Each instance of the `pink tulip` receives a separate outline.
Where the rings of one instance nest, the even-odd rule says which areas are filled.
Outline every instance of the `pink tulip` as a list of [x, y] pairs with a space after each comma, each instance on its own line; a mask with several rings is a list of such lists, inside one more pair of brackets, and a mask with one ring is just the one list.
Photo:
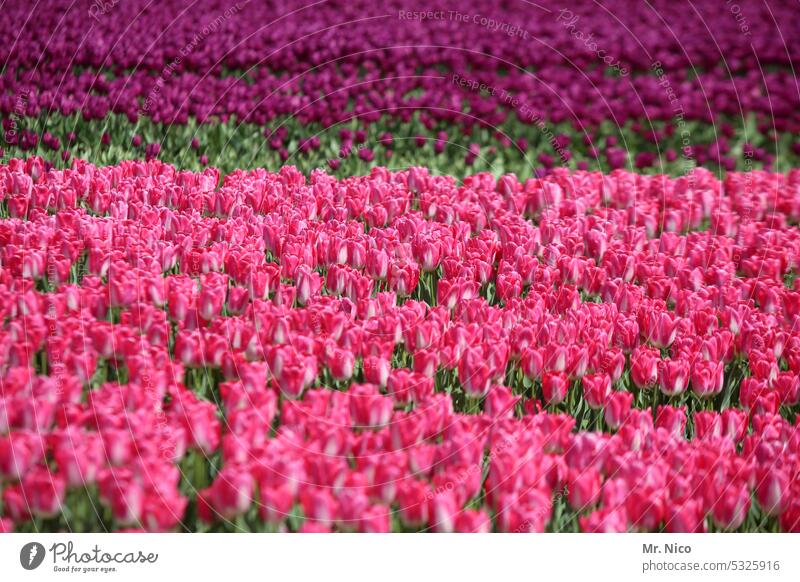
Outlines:
[[594, 410], [600, 410], [605, 404], [607, 398], [611, 391], [611, 381], [608, 375], [602, 374], [591, 374], [583, 377], [582, 380], [584, 392], [584, 398], [589, 406]]
[[628, 523], [624, 511], [612, 508], [604, 509], [597, 510], [586, 516], [581, 516], [579, 519], [580, 527], [583, 532], [600, 533], [615, 533], [626, 532], [628, 529]]
[[436, 531], [442, 533], [451, 533], [455, 531], [456, 524], [456, 520], [460, 512], [457, 505], [455, 494], [451, 491], [444, 491], [434, 495], [430, 502], [430, 521]]
[[729, 530], [735, 530], [739, 528], [744, 521], [750, 508], [750, 493], [747, 486], [743, 483], [739, 482], [730, 482], [719, 486], [717, 489], [717, 494], [711, 511], [714, 522], [720, 529]]
[[609, 427], [616, 431], [627, 419], [630, 412], [633, 399], [633, 394], [629, 392], [611, 392], [607, 398], [604, 407], [604, 418]]
[[713, 439], [722, 436], [722, 422], [719, 413], [708, 411], [703, 411], [694, 413], [695, 436], [699, 439]]
[[583, 470], [573, 470], [569, 478], [568, 490], [569, 492], [568, 497], [570, 506], [577, 511], [583, 511], [592, 507], [596, 504], [599, 499], [601, 491], [601, 475], [594, 469], [588, 468]]
[[730, 438], [737, 443], [741, 441], [747, 431], [748, 421], [748, 417], [746, 412], [738, 409], [731, 408], [722, 411], [721, 415], [722, 425], [722, 434]]
[[364, 375], [367, 382], [381, 386], [386, 386], [391, 370], [390, 362], [380, 357], [371, 356], [364, 359]]
[[513, 418], [515, 405], [522, 399], [518, 396], [514, 396], [510, 388], [503, 386], [496, 386], [491, 388], [486, 398], [485, 407], [485, 413], [494, 418]]
[[434, 387], [432, 379], [424, 375], [402, 369], [395, 369], [390, 373], [387, 383], [387, 391], [395, 402], [401, 404], [407, 404], [411, 402], [422, 402], [432, 395]]
[[666, 531], [673, 533], [701, 533], [706, 531], [705, 516], [701, 505], [695, 500], [688, 499], [683, 501], [676, 500], [667, 504], [666, 508], [665, 527]]
[[674, 396], [683, 393], [687, 387], [689, 378], [689, 366], [688, 362], [681, 360], [665, 360], [658, 363], [658, 379], [662, 393], [668, 396]]
[[261, 500], [259, 507], [259, 513], [262, 519], [268, 523], [275, 525], [283, 523], [288, 517], [291, 511], [293, 503], [293, 495], [287, 486], [282, 487], [264, 487], [260, 488]]
[[686, 413], [686, 407], [679, 408], [667, 405], [660, 405], [658, 408], [655, 423], [656, 428], [663, 428], [671, 434], [679, 437], [683, 437], [685, 430], [687, 420]]
[[396, 502], [398, 506], [399, 515], [404, 524], [409, 527], [418, 528], [428, 523], [429, 517], [429, 507], [430, 491], [425, 484], [419, 481], [412, 481], [402, 484], [398, 490]]
[[389, 423], [393, 407], [391, 399], [380, 395], [375, 387], [371, 385], [357, 385], [352, 387], [348, 393], [350, 397], [350, 414], [354, 428], [380, 428]]
[[567, 378], [564, 374], [555, 374], [545, 373], [542, 377], [542, 386], [545, 402], [549, 405], [556, 405], [562, 402], [566, 397], [569, 386], [569, 382]]
[[471, 347], [467, 347], [458, 365], [458, 376], [461, 383], [466, 394], [471, 397], [481, 397], [487, 394], [490, 387], [491, 377], [491, 373], [483, 353], [479, 350]]
[[455, 520], [454, 528], [456, 532], [465, 533], [489, 533], [491, 530], [491, 522], [486, 512], [482, 510], [462, 510], [458, 515]]
[[659, 359], [658, 355], [646, 349], [637, 349], [631, 355], [631, 379], [636, 386], [641, 389], [647, 389], [653, 387], [659, 379], [658, 372]]
[[43, 518], [53, 518], [61, 511], [66, 491], [66, 481], [62, 475], [51, 472], [42, 467], [30, 471], [21, 481], [23, 494], [29, 505], [31, 513], [35, 516]]
[[764, 468], [757, 472], [756, 477], [756, 484], [755, 491], [758, 502], [763, 511], [770, 515], [778, 515], [782, 513], [788, 503], [789, 487], [789, 477], [786, 472], [776, 467], [772, 466]]
[[21, 479], [43, 454], [39, 438], [35, 433], [19, 431], [7, 436], [0, 436], [0, 476], [15, 480]]
[[695, 362], [692, 370], [691, 379], [692, 390], [699, 396], [704, 397], [710, 397], [718, 394], [722, 391], [724, 376], [723, 378], [724, 366], [723, 362], [711, 362], [704, 360], [699, 360]]
[[200, 492], [204, 504], [206, 508], [201, 514], [205, 513], [205, 518], [209, 521], [216, 519], [230, 520], [247, 512], [253, 500], [253, 480], [250, 474], [235, 467], [225, 467], [217, 476], [210, 487]]

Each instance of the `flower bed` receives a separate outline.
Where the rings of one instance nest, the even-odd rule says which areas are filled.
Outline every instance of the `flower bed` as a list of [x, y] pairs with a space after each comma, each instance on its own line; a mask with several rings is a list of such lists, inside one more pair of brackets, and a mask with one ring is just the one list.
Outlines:
[[424, 167], [395, 172], [376, 167], [369, 175], [337, 179], [319, 170], [307, 178], [295, 169], [190, 173], [154, 160], [99, 167], [76, 159], [67, 170], [47, 170], [39, 157], [0, 165], [0, 448], [1, 530], [378, 531], [797, 531], [800, 527], [800, 334], [800, 230], [800, 172], [729, 174], [722, 183], [704, 169], [679, 177], [556, 171], [522, 183], [513, 175], [432, 176]]
[[[377, 5], [363, 0], [309, 4], [199, 1], [187, 9], [184, 2], [169, 0], [154, 6], [142, 1], [48, 0], [36, 6], [34, 19], [24, 2], [6, 8], [6, 25], [0, 31], [0, 110], [4, 136], [0, 158], [40, 155], [64, 168], [75, 155], [105, 166], [125, 159], [157, 156], [180, 167], [277, 167], [288, 161], [309, 170], [329, 164], [343, 177], [372, 166], [444, 165], [442, 174], [459, 175], [468, 170], [445, 165], [454, 160], [498, 173], [509, 171], [525, 177], [554, 166], [596, 170], [635, 169], [678, 175], [691, 163], [720, 171], [798, 167], [800, 98], [794, 73], [799, 55], [797, 21], [790, 6], [761, 3], [743, 8], [738, 3], [700, 0], [688, 11], [681, 3], [659, 0], [642, 9], [635, 0], [613, 0], [599, 10], [595, 2], [506, 2], [442, 3], [431, 11], [403, 0]], [[341, 163], [341, 157], [358, 161], [358, 168]], [[380, 137], [388, 131], [398, 138], [393, 142]]]

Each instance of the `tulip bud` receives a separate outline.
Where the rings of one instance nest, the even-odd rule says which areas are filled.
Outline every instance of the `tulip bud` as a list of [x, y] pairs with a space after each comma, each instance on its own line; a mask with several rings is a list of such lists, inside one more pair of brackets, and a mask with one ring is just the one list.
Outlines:
[[735, 482], [726, 482], [716, 487], [713, 497], [714, 501], [711, 512], [715, 523], [719, 528], [730, 531], [738, 529], [746, 518], [750, 508], [750, 491], [745, 483]]
[[687, 419], [685, 406], [679, 408], [667, 405], [660, 405], [657, 410], [655, 426], [666, 430], [675, 436], [683, 437], [685, 430]]
[[774, 466], [771, 466], [760, 469], [757, 473], [756, 478], [756, 497], [762, 510], [769, 515], [778, 515], [782, 513], [788, 503], [790, 488], [790, 481], [789, 477], [785, 471]]
[[617, 430], [625, 422], [629, 415], [631, 408], [633, 398], [633, 394], [629, 392], [612, 392], [606, 399], [604, 410], [604, 418], [609, 427], [613, 430]]
[[521, 397], [513, 395], [511, 389], [506, 386], [496, 386], [490, 390], [486, 398], [485, 407], [485, 413], [489, 416], [495, 418], [513, 418], [515, 405], [520, 401]]
[[712, 362], [704, 360], [697, 360], [693, 367], [691, 378], [692, 389], [699, 397], [709, 397], [717, 395], [722, 391], [724, 378], [723, 379], [724, 365], [722, 362]]
[[582, 379], [584, 394], [584, 398], [589, 406], [594, 410], [600, 410], [604, 405], [607, 398], [611, 391], [611, 379], [605, 374], [593, 374], [585, 375]]
[[567, 378], [564, 374], [558, 374], [545, 373], [542, 377], [542, 386], [545, 403], [550, 406], [560, 404], [566, 397], [569, 386], [569, 382]]
[[640, 389], [648, 389], [654, 386], [658, 380], [658, 370], [659, 358], [657, 354], [646, 349], [637, 349], [631, 355], [631, 379], [636, 386]]
[[662, 393], [668, 396], [673, 396], [683, 393], [687, 387], [689, 375], [689, 363], [683, 360], [663, 360], [658, 363], [658, 379]]
[[722, 422], [719, 413], [711, 411], [703, 411], [694, 413], [695, 438], [700, 439], [714, 439], [722, 436]]

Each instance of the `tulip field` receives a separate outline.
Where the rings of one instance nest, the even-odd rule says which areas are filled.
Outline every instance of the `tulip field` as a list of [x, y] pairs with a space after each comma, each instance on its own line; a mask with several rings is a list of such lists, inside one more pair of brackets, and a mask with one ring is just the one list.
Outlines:
[[226, 174], [182, 172], [155, 160], [100, 168], [84, 162], [46, 173], [39, 158], [2, 166], [2, 374], [0, 469], [3, 479], [3, 528], [298, 531], [618, 531], [795, 530], [800, 528], [800, 379], [800, 289], [793, 279], [800, 253], [798, 173], [729, 174], [723, 182], [698, 169], [688, 179], [562, 171], [521, 183], [512, 175], [473, 174], [459, 183], [415, 167], [399, 173], [376, 167], [369, 175], [339, 180], [319, 170], [307, 179], [293, 167]]
[[800, 28], [792, 2], [750, 2], [742, 17], [741, 0], [692, 0], [690, 8], [672, 0], [653, 0], [641, 11], [641, 0], [604, 0], [605, 11], [594, 0], [544, 1], [442, 0], [434, 7], [411, 0], [322, 0], [314, 2], [231, 0], [106, 0], [40, 0], [33, 5], [15, 1], [4, 7], [0, 30], [0, 102], [4, 139], [0, 141], [0, 158], [41, 156], [58, 167], [69, 167], [74, 156], [107, 166], [128, 158], [159, 158], [185, 169], [221, 168], [226, 174], [240, 168], [295, 166], [305, 173], [322, 166], [341, 178], [368, 172], [373, 165], [392, 167], [424, 166], [456, 177], [477, 171], [514, 172], [521, 180], [559, 167], [679, 174], [699, 165], [719, 171], [763, 169], [786, 171], [800, 165], [800, 92], [794, 72], [800, 64]]
[[[431, 9], [402, 2], [240, 3], [52, 0], [5, 7], [0, 33], [0, 381], [0, 532], [800, 532], [800, 95], [793, 72], [800, 50], [796, 7], [729, 9], [725, 2], [696, 0], [696, 23], [680, 2], [655, 1], [659, 17], [634, 11], [632, 0], [609, 1], [614, 19], [589, 1], [571, 5], [487, 1]], [[786, 22], [781, 43], [769, 29], [774, 21]], [[701, 28], [702, 17], [715, 24], [713, 37]]]

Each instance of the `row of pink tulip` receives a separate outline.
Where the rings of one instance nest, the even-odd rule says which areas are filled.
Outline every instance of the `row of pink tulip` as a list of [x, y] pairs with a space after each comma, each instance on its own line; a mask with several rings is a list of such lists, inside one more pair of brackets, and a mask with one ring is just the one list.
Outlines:
[[77, 160], [69, 170], [46, 170], [40, 158], [0, 165], [0, 439], [1, 527], [79, 528], [95, 506], [106, 508], [105, 527], [159, 530], [227, 527], [320, 530], [540, 531], [574, 526], [586, 530], [800, 529], [800, 439], [797, 417], [800, 394], [800, 290], [794, 278], [800, 263], [800, 172], [731, 174], [721, 183], [702, 169], [680, 178], [560, 171], [521, 183], [513, 176], [435, 177], [422, 167], [337, 180], [319, 171], [306, 178], [296, 170], [187, 173], [153, 160], [100, 168]]

